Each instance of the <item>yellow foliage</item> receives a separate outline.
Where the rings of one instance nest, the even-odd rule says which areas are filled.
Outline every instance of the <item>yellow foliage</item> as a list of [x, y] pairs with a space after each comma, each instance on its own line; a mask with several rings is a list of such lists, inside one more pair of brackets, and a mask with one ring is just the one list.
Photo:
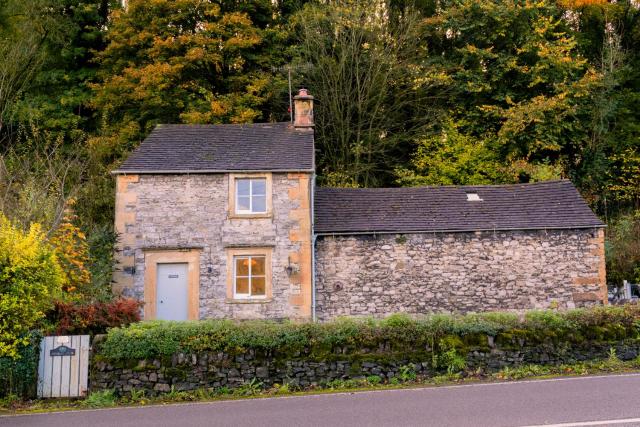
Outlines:
[[28, 339], [25, 335], [42, 318], [60, 292], [64, 274], [58, 262], [55, 252], [46, 241], [46, 237], [38, 224], [32, 224], [28, 231], [24, 232], [9, 221], [5, 216], [0, 213], [0, 357], [17, 357], [17, 348], [27, 343]]
[[74, 200], [70, 200], [66, 209], [64, 218], [60, 225], [51, 238], [51, 243], [55, 248], [59, 262], [64, 271], [63, 291], [68, 294], [76, 294], [76, 296], [80, 296], [82, 292], [90, 283], [91, 277], [87, 266], [89, 261], [88, 248], [86, 237], [74, 223], [77, 218], [73, 211]]
[[558, 0], [558, 5], [566, 9], [577, 9], [589, 6], [605, 5], [608, 4], [608, 0]]

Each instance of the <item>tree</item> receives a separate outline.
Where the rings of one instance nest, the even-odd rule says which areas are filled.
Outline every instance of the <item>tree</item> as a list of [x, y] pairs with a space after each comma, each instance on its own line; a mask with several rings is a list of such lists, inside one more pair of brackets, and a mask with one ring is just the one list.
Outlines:
[[29, 85], [32, 79], [44, 62], [46, 53], [43, 46], [48, 34], [48, 29], [46, 25], [50, 20], [42, 19], [41, 15], [47, 16], [45, 4], [45, 0], [37, 0], [27, 3], [15, 0], [6, 0], [0, 3], [0, 58], [4, 58], [0, 63], [0, 141], [2, 141], [3, 133], [7, 133], [6, 124], [10, 118], [14, 104], [19, 96]]
[[51, 237], [50, 242], [55, 249], [57, 257], [64, 274], [64, 279], [62, 285], [62, 289], [65, 295], [71, 300], [77, 300], [88, 293], [88, 288], [91, 282], [91, 277], [88, 269], [89, 257], [89, 248], [85, 234], [76, 226], [77, 218], [74, 211], [75, 200], [71, 199], [67, 202], [63, 219], [60, 224]]
[[640, 99], [640, 72], [638, 68], [640, 61], [640, 51], [637, 46], [640, 41], [640, 10], [630, 1], [611, 2], [599, 1], [595, 2], [567, 2], [565, 6], [572, 19], [581, 50], [597, 71], [598, 78], [579, 107], [579, 120], [585, 130], [584, 137], [574, 143], [575, 150], [569, 161], [572, 167], [571, 176], [592, 205], [606, 217], [640, 207], [640, 113], [636, 107]]
[[264, 55], [269, 49], [264, 37], [266, 30], [255, 25], [254, 18], [266, 26], [274, 12], [272, 3], [267, 0], [249, 3], [190, 0], [134, 0], [129, 2], [126, 10], [114, 10], [110, 21], [106, 48], [98, 54], [100, 83], [94, 85], [95, 94], [93, 105], [99, 112], [102, 118], [101, 134], [93, 139], [92, 143], [101, 155], [114, 159], [131, 148], [158, 123], [246, 123], [263, 118], [263, 107], [273, 92], [277, 79], [273, 79]]
[[89, 104], [92, 93], [89, 83], [95, 80], [98, 66], [94, 60], [94, 54], [104, 48], [104, 31], [107, 21], [110, 4], [119, 4], [117, 0], [41, 0], [48, 10], [47, 34], [42, 43], [43, 59], [41, 69], [33, 74], [29, 87], [16, 101], [14, 108], [14, 120], [19, 123], [35, 122], [43, 130], [70, 135], [68, 143], [73, 143], [73, 137], [80, 132], [89, 132], [95, 130], [94, 113]]
[[[561, 12], [553, 1], [527, 2], [511, 1], [503, 2], [464, 0], [444, 3], [442, 10], [428, 20], [428, 42], [432, 48], [431, 63], [433, 67], [441, 68], [450, 82], [451, 95], [447, 108], [454, 121], [464, 121], [463, 133], [481, 140], [487, 145], [494, 147], [499, 160], [506, 165], [556, 163], [564, 163], [567, 150], [571, 150], [573, 142], [580, 137], [582, 131], [576, 123], [578, 102], [587, 95], [595, 77], [585, 59], [580, 56], [570, 29], [561, 18]], [[520, 181], [531, 179], [524, 168], [521, 172]]]
[[392, 170], [406, 158], [408, 143], [432, 118], [428, 90], [438, 82], [423, 65], [425, 51], [420, 43], [421, 29], [419, 14], [409, 7], [395, 20], [388, 15], [389, 7], [385, 1], [368, 2], [340, 0], [317, 4], [308, 4], [296, 17], [296, 32], [299, 36], [298, 60], [303, 82], [317, 99], [316, 128], [316, 141], [320, 150], [319, 165], [324, 184], [344, 186], [378, 186], [390, 182]]
[[66, 149], [63, 135], [40, 130], [36, 125], [20, 126], [12, 144], [0, 154], [0, 211], [15, 223], [27, 230], [32, 223], [39, 223], [49, 233], [56, 229], [63, 217], [65, 207], [70, 199], [79, 194], [85, 174], [83, 159], [82, 141], [78, 139], [72, 151]]
[[640, 283], [640, 210], [632, 214], [622, 215], [610, 223], [610, 228], [608, 231], [606, 248], [607, 260], [607, 281], [618, 286], [625, 280], [635, 283]]
[[37, 224], [33, 224], [26, 233], [21, 230], [0, 213], [0, 357], [16, 357], [18, 347], [27, 344], [29, 338], [25, 334], [41, 319], [45, 316], [45, 312], [52, 307], [54, 298], [58, 296], [61, 288], [63, 273], [57, 261], [54, 251], [47, 243], [44, 235]]
[[461, 133], [458, 126], [451, 121], [444, 123], [440, 132], [432, 136], [426, 136], [419, 140], [417, 148], [411, 160], [409, 168], [399, 168], [396, 172], [399, 177], [398, 183], [404, 186], [435, 185], [469, 185], [498, 183], [504, 181], [503, 165], [498, 161], [496, 153], [481, 140]]

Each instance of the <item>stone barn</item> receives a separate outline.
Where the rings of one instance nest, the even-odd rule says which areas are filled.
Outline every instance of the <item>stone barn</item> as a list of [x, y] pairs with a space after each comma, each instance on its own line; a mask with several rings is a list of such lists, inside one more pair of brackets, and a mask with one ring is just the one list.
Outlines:
[[341, 316], [383, 316], [395, 313], [459, 312], [557, 307], [566, 308], [606, 303], [606, 291], [603, 223], [593, 214], [570, 181], [494, 186], [460, 186], [372, 189], [316, 188], [313, 130], [313, 98], [303, 90], [295, 98], [295, 121], [282, 123], [215, 125], [159, 125], [114, 173], [116, 180], [115, 226], [119, 236], [116, 258], [119, 264], [114, 276], [114, 291], [144, 301], [144, 319], [258, 318], [326, 320]]
[[473, 312], [557, 307], [567, 308], [606, 303], [606, 290], [603, 225], [590, 210], [569, 180], [530, 184], [491, 186], [455, 186], [381, 189], [316, 189], [316, 311], [320, 320], [349, 315], [387, 315], [398, 312], [418, 313], [435, 312]]

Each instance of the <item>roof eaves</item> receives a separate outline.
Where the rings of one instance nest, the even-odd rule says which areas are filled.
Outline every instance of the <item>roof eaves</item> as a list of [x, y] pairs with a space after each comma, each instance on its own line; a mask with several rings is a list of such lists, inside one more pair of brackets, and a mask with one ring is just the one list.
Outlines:
[[546, 227], [508, 227], [486, 228], [482, 229], [478, 228], [470, 229], [447, 229], [425, 230], [421, 230], [369, 231], [349, 231], [327, 232], [316, 232], [315, 235], [320, 236], [356, 235], [398, 234], [431, 234], [454, 233], [500, 231], [529, 231], [552, 230], [584, 229], [599, 228], [606, 228], [607, 224], [599, 223], [601, 224], [568, 226]]
[[195, 169], [173, 170], [166, 170], [138, 169], [140, 170], [133, 169], [129, 170], [117, 169], [110, 172], [113, 175], [136, 174], [199, 174], [222, 173], [262, 173], [269, 172], [284, 173], [288, 172], [293, 173], [304, 172], [313, 173], [315, 169], [300, 169], [293, 168], [291, 169], [207, 169], [199, 170]]

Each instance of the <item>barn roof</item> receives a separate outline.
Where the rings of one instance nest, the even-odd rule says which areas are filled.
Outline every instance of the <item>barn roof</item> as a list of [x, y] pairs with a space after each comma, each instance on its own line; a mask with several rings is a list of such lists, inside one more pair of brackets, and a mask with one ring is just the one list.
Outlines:
[[452, 186], [362, 189], [330, 188], [317, 188], [315, 194], [315, 232], [319, 234], [356, 234], [424, 232], [446, 232], [492, 230], [559, 229], [604, 227], [604, 225], [592, 211], [569, 180], [524, 184], [504, 185]]
[[313, 131], [309, 129], [296, 129], [288, 122], [277, 123], [210, 125], [158, 125], [151, 133], [114, 173], [191, 173], [245, 171], [314, 171], [314, 154]]

